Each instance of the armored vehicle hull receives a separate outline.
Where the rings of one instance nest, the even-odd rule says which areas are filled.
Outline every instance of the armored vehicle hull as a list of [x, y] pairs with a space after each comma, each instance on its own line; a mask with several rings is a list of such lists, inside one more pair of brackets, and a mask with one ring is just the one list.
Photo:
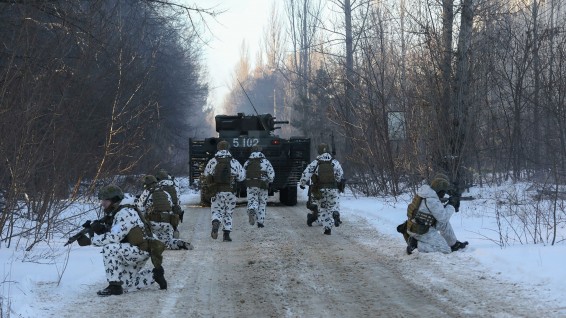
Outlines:
[[[288, 139], [281, 138], [273, 133], [276, 128], [275, 124], [289, 123], [281, 121], [275, 121], [275, 118], [268, 114], [253, 116], [247, 116], [241, 113], [235, 116], [221, 115], [216, 116], [216, 130], [220, 136], [203, 139], [190, 139], [189, 156], [189, 172], [190, 182], [200, 188], [202, 205], [210, 205], [211, 194], [203, 174], [204, 169], [208, 161], [212, 158], [216, 152], [218, 142], [225, 140], [231, 145], [229, 153], [243, 165], [250, 155], [252, 146], [258, 145], [262, 147], [262, 152], [271, 163], [275, 171], [275, 179], [269, 192], [270, 196], [279, 191], [280, 203], [291, 206], [296, 205], [297, 201], [297, 185], [303, 171], [310, 161], [310, 138], [298, 137], [292, 137]], [[246, 196], [246, 188], [244, 183], [237, 183], [236, 188], [236, 194], [241, 197]]]

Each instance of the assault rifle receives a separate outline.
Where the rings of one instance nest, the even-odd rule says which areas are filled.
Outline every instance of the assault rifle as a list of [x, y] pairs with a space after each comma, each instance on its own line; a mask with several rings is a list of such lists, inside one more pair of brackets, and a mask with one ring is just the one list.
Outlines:
[[89, 237], [91, 237], [95, 234], [102, 234], [108, 231], [105, 221], [108, 220], [106, 216], [99, 220], [91, 221], [89, 220], [82, 225], [83, 229], [74, 235], [70, 237], [64, 245], [65, 246], [69, 245], [73, 243], [83, 236], [88, 234]]
[[446, 205], [447, 204], [451, 205], [455, 208], [455, 212], [459, 212], [460, 202], [461, 201], [469, 201], [474, 200], [474, 197], [470, 196], [468, 196], [462, 197], [460, 192], [456, 190], [450, 190], [448, 192], [447, 191], [448, 197], [439, 199], [441, 202]]

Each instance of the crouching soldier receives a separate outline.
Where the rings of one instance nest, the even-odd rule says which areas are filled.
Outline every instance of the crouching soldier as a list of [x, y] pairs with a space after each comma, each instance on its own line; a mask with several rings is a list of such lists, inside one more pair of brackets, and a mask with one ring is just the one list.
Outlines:
[[[162, 260], [163, 244], [153, 238], [151, 231], [139, 213], [132, 205], [120, 205], [125, 193], [117, 186], [109, 185], [100, 189], [98, 196], [105, 213], [105, 221], [98, 225], [97, 234], [93, 234], [91, 239], [92, 245], [102, 247], [103, 261], [107, 279], [109, 283], [108, 287], [97, 292], [99, 296], [121, 295], [125, 288], [141, 289], [150, 286], [153, 282], [157, 282], [161, 289], [167, 289], [167, 282], [164, 276], [164, 270], [161, 264]], [[150, 256], [155, 268], [153, 269], [143, 269]]]
[[172, 211], [172, 202], [171, 195], [157, 185], [157, 179], [152, 175], [146, 175], [143, 180], [144, 186], [144, 190], [135, 203], [139, 210], [145, 213], [144, 217], [150, 222], [152, 231], [157, 237], [161, 241], [165, 244], [168, 249], [175, 250], [183, 249], [192, 251], [193, 247], [189, 242], [174, 238], [174, 229], [178, 225], [179, 219]]
[[[158, 182], [156, 185], [166, 191], [171, 197], [173, 204], [172, 208], [173, 214], [180, 220], [178, 221], [183, 222], [184, 212], [181, 207], [180, 193], [180, 188], [174, 177], [169, 174], [166, 170], [161, 169], [157, 172], [155, 176]], [[173, 236], [175, 239], [179, 238], [179, 232], [176, 226], [173, 225], [174, 229]]]
[[417, 194], [409, 205], [407, 211], [408, 220], [404, 223], [398, 226], [398, 231], [403, 234], [408, 244], [406, 253], [411, 254], [415, 248], [424, 253], [431, 252], [441, 252], [447, 254], [465, 248], [469, 242], [462, 242], [458, 241], [449, 220], [455, 211], [455, 208], [451, 204], [443, 205], [440, 199], [444, 197], [451, 187], [447, 179], [440, 177], [435, 177], [430, 185], [424, 184], [417, 190]]

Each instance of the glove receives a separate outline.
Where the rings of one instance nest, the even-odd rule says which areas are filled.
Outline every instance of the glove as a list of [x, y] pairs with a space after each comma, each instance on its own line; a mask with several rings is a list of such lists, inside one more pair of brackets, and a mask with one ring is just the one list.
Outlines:
[[106, 233], [108, 231], [106, 225], [103, 223], [97, 220], [91, 223], [91, 227], [93, 232], [99, 235]]
[[305, 189], [305, 185], [301, 184], [300, 183], [300, 188], [304, 190]]
[[82, 226], [84, 228], [90, 228], [91, 226], [91, 220], [89, 220], [85, 222]]

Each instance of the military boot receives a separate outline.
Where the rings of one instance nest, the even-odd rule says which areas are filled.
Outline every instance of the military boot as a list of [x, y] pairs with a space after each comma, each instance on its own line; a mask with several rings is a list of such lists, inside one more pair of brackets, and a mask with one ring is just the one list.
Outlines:
[[457, 242], [453, 245], [451, 247], [452, 252], [454, 252], [458, 250], [463, 249], [469, 244], [466, 240], [465, 242], [455, 241]]
[[233, 240], [230, 237], [230, 231], [226, 230], [224, 230], [223, 239], [224, 242], [230, 242]]
[[97, 292], [98, 295], [101, 296], [120, 295], [123, 294], [122, 282], [111, 281], [113, 282], [109, 282], [109, 286], [104, 289]]
[[258, 221], [257, 226], [259, 228], [263, 228], [264, 227], [263, 223], [259, 223]]
[[339, 227], [342, 222], [340, 218], [340, 213], [336, 211], [334, 211], [333, 214], [333, 216], [335, 227]]
[[255, 211], [254, 209], [250, 209], [248, 212], [249, 219], [249, 223], [250, 225], [254, 225], [255, 223]]
[[158, 285], [159, 285], [160, 289], [165, 290], [167, 289], [167, 282], [165, 279], [164, 274], [164, 270], [162, 266], [158, 267], [157, 267], [152, 270], [153, 274], [153, 278]]
[[324, 230], [324, 234], [327, 235], [331, 235], [331, 230], [332, 229], [328, 228]]
[[219, 226], [220, 226], [220, 221], [218, 220], [213, 220], [212, 223], [212, 227], [211, 236], [213, 239], [217, 239]]
[[407, 245], [406, 251], [408, 255], [411, 255], [414, 250], [417, 249], [418, 245], [418, 241], [414, 238], [413, 237], [409, 237], [407, 241], [408, 247]]

